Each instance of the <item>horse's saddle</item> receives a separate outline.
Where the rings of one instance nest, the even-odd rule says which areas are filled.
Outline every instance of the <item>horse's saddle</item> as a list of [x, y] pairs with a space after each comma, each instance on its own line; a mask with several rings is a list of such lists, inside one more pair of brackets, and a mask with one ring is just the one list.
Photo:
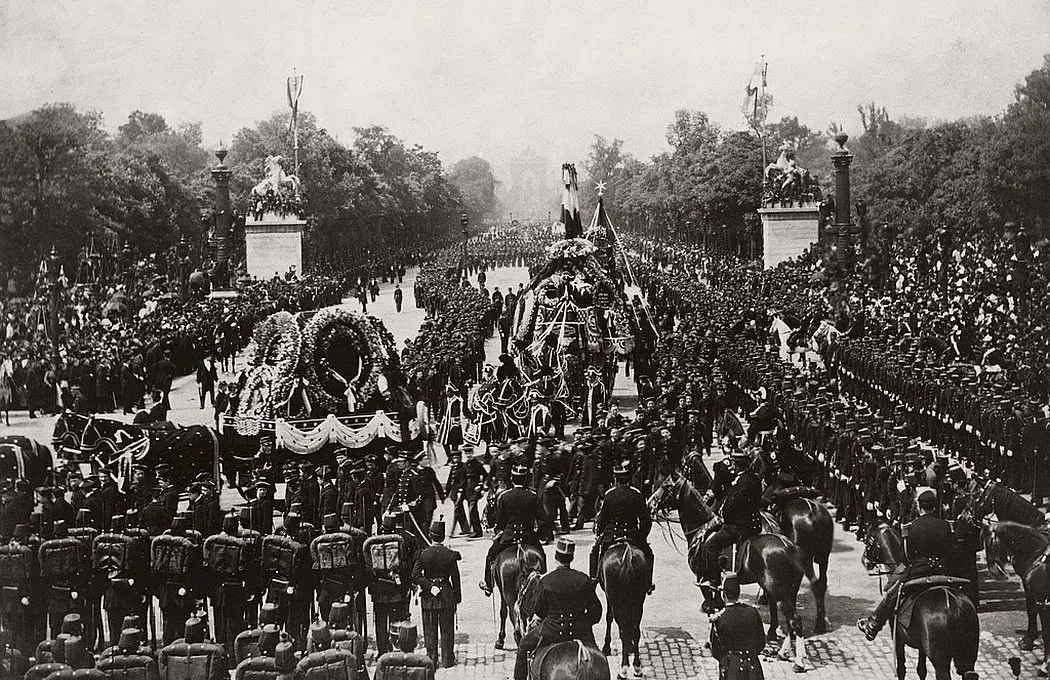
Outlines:
[[910, 626], [915, 602], [920, 594], [934, 588], [944, 588], [955, 591], [959, 591], [970, 583], [969, 579], [940, 575], [931, 575], [912, 579], [903, 583], [898, 594], [898, 600], [896, 608], [896, 624], [905, 628]]

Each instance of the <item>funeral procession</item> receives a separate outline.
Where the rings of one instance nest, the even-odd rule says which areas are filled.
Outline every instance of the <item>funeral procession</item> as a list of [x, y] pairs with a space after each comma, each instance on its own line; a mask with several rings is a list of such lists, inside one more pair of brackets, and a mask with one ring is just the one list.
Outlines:
[[1050, 8], [1046, 0], [889, 0], [884, 3], [650, 2], [198, 2], [0, 2], [0, 320], [0, 680], [778, 680], [804, 673], [819, 680], [1033, 679], [1050, 677]]

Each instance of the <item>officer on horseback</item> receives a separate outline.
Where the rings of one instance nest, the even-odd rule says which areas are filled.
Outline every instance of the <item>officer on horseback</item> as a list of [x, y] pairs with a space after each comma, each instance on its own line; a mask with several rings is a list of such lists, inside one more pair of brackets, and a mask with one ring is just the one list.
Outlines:
[[701, 561], [704, 571], [704, 578], [700, 584], [704, 599], [702, 610], [708, 613], [721, 607], [721, 599], [716, 597], [715, 590], [721, 582], [720, 555], [723, 549], [738, 543], [759, 533], [759, 513], [762, 502], [762, 491], [760, 478], [749, 470], [750, 456], [743, 451], [734, 451], [730, 457], [734, 478], [727, 490], [721, 508], [722, 525], [703, 542], [701, 549]]
[[920, 517], [903, 527], [902, 536], [904, 540], [907, 565], [899, 579], [889, 587], [872, 615], [864, 619], [858, 620], [857, 625], [869, 641], [874, 641], [878, 633], [896, 609], [902, 584], [912, 579], [944, 573], [954, 548], [954, 539], [950, 523], [935, 515], [940, 507], [936, 493], [931, 489], [924, 489], [918, 496], [917, 501]]
[[652, 581], [652, 572], [654, 561], [652, 549], [648, 542], [647, 538], [652, 526], [652, 520], [645, 500], [640, 492], [630, 485], [631, 474], [626, 462], [619, 462], [613, 471], [615, 486], [606, 492], [601, 509], [595, 524], [595, 531], [598, 536], [590, 554], [589, 572], [592, 579], [596, 579], [600, 557], [605, 549], [619, 540], [626, 539], [643, 551], [647, 561], [647, 587], [650, 594], [656, 589]]
[[542, 554], [542, 550], [537, 531], [546, 519], [538, 494], [525, 486], [531, 472], [529, 468], [522, 465], [516, 465], [511, 471], [511, 488], [499, 495], [496, 502], [496, 510], [495, 525], [496, 535], [486, 557], [484, 580], [478, 584], [488, 597], [492, 591], [492, 565], [502, 550], [517, 543], [532, 545]]
[[570, 538], [558, 537], [555, 546], [555, 557], [557, 568], [540, 578], [534, 615], [540, 619], [540, 624], [530, 629], [520, 640], [515, 661], [514, 680], [526, 680], [528, 674], [529, 656], [541, 647], [569, 640], [577, 640], [591, 647], [596, 647], [592, 626], [601, 619], [602, 606], [596, 594], [594, 582], [582, 573], [571, 568], [576, 545]]

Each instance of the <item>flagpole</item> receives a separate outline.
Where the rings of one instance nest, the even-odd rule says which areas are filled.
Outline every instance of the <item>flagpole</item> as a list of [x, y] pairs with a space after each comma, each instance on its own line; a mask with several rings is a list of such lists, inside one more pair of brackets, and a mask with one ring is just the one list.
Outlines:
[[[757, 120], [757, 107], [764, 104], [764, 99], [766, 84], [766, 72], [767, 66], [764, 58], [764, 54], [761, 54], [761, 73], [760, 94], [759, 99], [756, 103], [756, 122]], [[765, 135], [756, 124], [756, 131], [760, 140], [762, 152], [762, 167], [764, 172], [768, 162], [765, 140]]]

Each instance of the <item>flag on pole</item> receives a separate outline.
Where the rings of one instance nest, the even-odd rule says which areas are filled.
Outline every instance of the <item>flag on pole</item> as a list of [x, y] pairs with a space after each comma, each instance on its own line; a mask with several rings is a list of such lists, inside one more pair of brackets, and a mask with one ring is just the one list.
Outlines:
[[766, 87], [766, 69], [763, 62], [758, 62], [755, 66], [754, 70], [745, 88], [745, 99], [741, 108], [743, 114], [750, 121], [756, 120], [758, 117], [760, 103], [760, 88]]
[[582, 224], [579, 209], [579, 194], [577, 173], [574, 164], [566, 163], [562, 166], [564, 187], [562, 210], [562, 220], [565, 230], [565, 238], [580, 238], [583, 234]]
[[292, 112], [290, 122], [290, 130], [296, 125], [297, 121], [298, 104], [302, 89], [304, 76], [299, 73], [287, 78], [287, 94], [289, 106]]

